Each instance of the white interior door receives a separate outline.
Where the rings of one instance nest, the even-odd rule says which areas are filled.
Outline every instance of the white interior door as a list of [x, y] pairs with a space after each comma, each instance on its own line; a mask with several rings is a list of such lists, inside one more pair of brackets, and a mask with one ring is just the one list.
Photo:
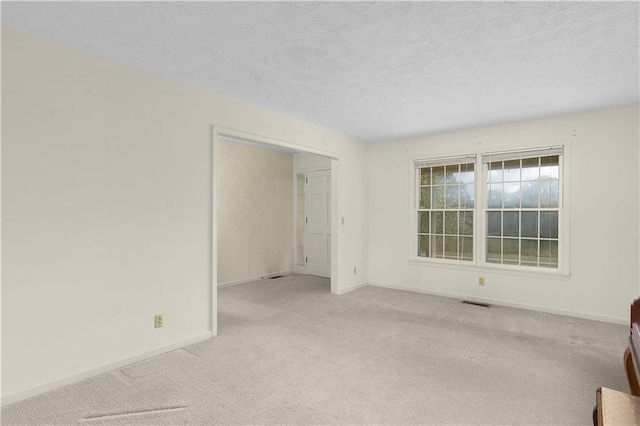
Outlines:
[[327, 170], [307, 172], [305, 196], [306, 205], [305, 249], [306, 273], [330, 278], [331, 272], [331, 202], [331, 171]]

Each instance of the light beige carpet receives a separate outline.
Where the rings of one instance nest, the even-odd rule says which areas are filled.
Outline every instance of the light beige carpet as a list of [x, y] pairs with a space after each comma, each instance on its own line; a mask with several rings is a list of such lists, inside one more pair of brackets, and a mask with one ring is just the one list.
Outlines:
[[327, 279], [292, 274], [275, 280], [264, 280], [219, 290], [219, 337], [203, 342], [2, 408], [2, 424], [421, 424], [590, 424], [597, 386], [626, 390], [622, 361], [628, 327], [495, 306], [488, 308], [462, 304], [458, 300], [368, 286], [342, 296], [331, 295]]

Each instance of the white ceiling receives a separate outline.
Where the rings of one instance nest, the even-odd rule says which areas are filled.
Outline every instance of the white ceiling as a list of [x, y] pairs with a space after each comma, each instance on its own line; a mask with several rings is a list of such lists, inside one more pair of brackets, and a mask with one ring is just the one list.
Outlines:
[[370, 142], [639, 102], [639, 2], [582, 2], [134, 2], [2, 2], [2, 25], [68, 46], [310, 122]]

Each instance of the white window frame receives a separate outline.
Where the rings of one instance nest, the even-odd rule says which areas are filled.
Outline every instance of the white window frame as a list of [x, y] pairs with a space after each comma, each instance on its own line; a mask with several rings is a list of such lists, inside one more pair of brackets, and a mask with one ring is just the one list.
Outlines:
[[[477, 159], [475, 154], [461, 156], [436, 158], [423, 160], [416, 160], [412, 162], [412, 168], [414, 179], [413, 185], [414, 193], [413, 198], [412, 217], [413, 224], [412, 228], [413, 232], [412, 245], [413, 249], [412, 254], [416, 260], [427, 260], [431, 262], [456, 265], [461, 264], [468, 265], [472, 265], [477, 262], [476, 243], [475, 239], [477, 238], [475, 230], [477, 225], [477, 181], [478, 177], [477, 164]], [[474, 164], [474, 205], [473, 210], [473, 225], [474, 233], [471, 235], [473, 239], [473, 258], [471, 261], [467, 260], [432, 257], [424, 257], [418, 256], [419, 232], [419, 219], [421, 188], [421, 177], [419, 171], [421, 168], [468, 164]], [[457, 208], [453, 211], [469, 210]], [[442, 209], [446, 212], [451, 209]]]
[[[445, 157], [430, 158], [426, 156], [414, 156], [409, 158], [410, 176], [410, 213], [409, 263], [413, 265], [442, 267], [481, 272], [490, 272], [512, 274], [522, 276], [543, 277], [563, 279], [570, 277], [570, 199], [568, 195], [571, 187], [570, 178], [570, 140], [563, 140], [544, 146], [537, 145], [524, 146], [520, 149], [512, 150], [479, 152]], [[559, 150], [559, 197], [558, 220], [558, 268], [499, 264], [486, 262], [487, 238], [487, 183], [488, 166], [483, 161], [483, 156], [491, 155], [496, 157], [540, 152], [543, 157], [550, 149]], [[438, 161], [447, 162], [457, 158], [463, 160], [471, 156], [475, 157], [475, 187], [474, 230], [473, 236], [474, 242], [473, 261], [435, 258], [418, 256], [419, 219], [417, 213], [419, 209], [420, 185], [417, 163], [438, 165]]]

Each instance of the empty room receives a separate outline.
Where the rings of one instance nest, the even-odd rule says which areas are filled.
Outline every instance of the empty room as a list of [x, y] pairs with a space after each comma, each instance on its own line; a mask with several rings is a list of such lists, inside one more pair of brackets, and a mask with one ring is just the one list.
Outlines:
[[2, 425], [95, 424], [389, 424], [544, 425], [640, 424], [640, 303], [632, 304], [640, 294], [640, 3], [624, 2], [0, 2], [1, 13], [1, 421]]

